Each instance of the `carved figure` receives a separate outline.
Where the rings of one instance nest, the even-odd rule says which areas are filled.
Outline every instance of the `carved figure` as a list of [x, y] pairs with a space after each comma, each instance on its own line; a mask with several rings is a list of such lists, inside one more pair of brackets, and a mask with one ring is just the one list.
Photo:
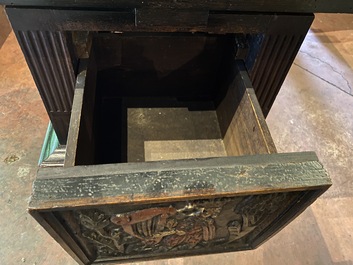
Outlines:
[[157, 244], [161, 241], [164, 236], [175, 234], [177, 230], [172, 230], [162, 231], [166, 228], [167, 222], [167, 218], [177, 213], [176, 209], [172, 207], [161, 207], [159, 208], [151, 208], [138, 211], [122, 214], [118, 214], [110, 219], [113, 223], [122, 227], [125, 232], [129, 234], [142, 240], [148, 244]]

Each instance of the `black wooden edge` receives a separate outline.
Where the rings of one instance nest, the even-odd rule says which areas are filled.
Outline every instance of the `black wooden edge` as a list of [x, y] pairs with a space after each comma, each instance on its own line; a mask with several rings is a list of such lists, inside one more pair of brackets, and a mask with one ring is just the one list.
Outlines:
[[83, 251], [81, 247], [77, 244], [73, 238], [63, 226], [52, 213], [48, 212], [42, 212], [29, 210], [29, 212], [36, 221], [59, 243], [65, 251], [69, 253], [72, 258], [79, 264], [90, 264], [91, 262]]
[[14, 30], [21, 30], [26, 31], [30, 30], [49, 31], [88, 31], [127, 30], [135, 27], [135, 10], [131, 9], [128, 9], [116, 11], [102, 11], [61, 9], [39, 9], [17, 8], [7, 7], [6, 10], [11, 24]]
[[[155, 253], [139, 255], [134, 255], [133, 257], [129, 256], [123, 257], [119, 257], [119, 259], [110, 258], [104, 259], [98, 259], [91, 264], [100, 264], [104, 265], [111, 264], [120, 264], [129, 262], [140, 262], [153, 260], [168, 259], [182, 257], [188, 257], [202, 255], [202, 256], [214, 254], [221, 254], [230, 252], [234, 252], [235, 250], [231, 248], [227, 249], [223, 249], [220, 253], [219, 247], [215, 249], [208, 249], [206, 254], [205, 250], [199, 249], [195, 249], [184, 251], [180, 251], [173, 253], [173, 257], [168, 253]], [[242, 251], [251, 250], [251, 246], [247, 245], [242, 248], [239, 248], [235, 251]]]
[[51, 1], [43, 0], [0, 0], [0, 4], [8, 6], [17, 6], [38, 7], [49, 8], [47, 7], [66, 8], [83, 8], [87, 9], [98, 8], [106, 10], [120, 8], [171, 8], [176, 9], [180, 8], [193, 9], [223, 10], [249, 12], [288, 12], [303, 13], [307, 12], [338, 13], [353, 13], [353, 4], [351, 0], [343, 0], [333, 2], [329, 0], [307, 0], [303, 1], [283, 0], [262, 1], [258, 0], [250, 0], [246, 1], [230, 0], [207, 1], [201, 0], [169, 1], [162, 1], [154, 0], [150, 1], [130, 0], [113, 1], [107, 0], [96, 1], [84, 0], [75, 1], [69, 0], [55, 0]]
[[226, 33], [254, 33], [266, 31], [275, 16], [273, 13], [214, 13], [207, 10], [202, 11], [198, 10], [194, 12], [189, 10], [174, 10], [155, 9], [137, 10], [128, 8], [114, 11], [108, 10], [88, 10], [56, 9], [45, 9], [8, 7], [6, 10], [13, 28], [22, 31], [34, 30], [38, 31], [94, 31], [161, 32], [205, 32], [225, 34]]
[[[114, 170], [108, 173], [103, 170], [97, 170], [95, 175], [86, 176], [92, 166], [67, 168], [72, 170], [76, 176], [72, 179], [70, 171], [62, 168], [39, 169], [38, 175], [45, 170], [50, 177], [52, 171], [60, 171], [61, 178], [43, 178], [35, 180], [33, 187], [33, 193], [29, 208], [38, 210], [63, 209], [73, 207], [93, 206], [119, 204], [140, 204], [193, 199], [240, 196], [267, 193], [327, 189], [331, 184], [329, 176], [317, 160], [308, 158], [305, 152], [301, 161], [300, 154], [295, 154], [293, 160], [291, 155], [274, 154], [248, 157], [250, 161], [243, 163], [238, 163], [245, 160], [241, 157], [232, 157], [224, 159], [208, 159], [201, 162], [210, 162], [208, 166], [203, 166], [194, 160], [184, 161], [178, 165], [178, 161], [171, 167], [137, 170], [132, 169], [124, 173]], [[189, 167], [181, 164], [189, 162]]]
[[293, 204], [293, 205], [284, 212], [275, 220], [273, 224], [272, 224], [264, 230], [253, 240], [251, 246], [253, 250], [258, 247], [265, 242], [274, 236], [293, 220], [308, 208], [311, 204], [315, 202], [317, 198], [323, 194], [329, 187], [329, 186], [321, 189], [304, 192], [301, 195]]

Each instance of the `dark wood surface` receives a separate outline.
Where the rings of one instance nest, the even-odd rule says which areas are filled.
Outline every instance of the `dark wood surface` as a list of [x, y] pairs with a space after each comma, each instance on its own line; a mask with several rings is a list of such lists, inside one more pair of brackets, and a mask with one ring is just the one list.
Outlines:
[[0, 4], [11, 6], [24, 6], [57, 7], [80, 8], [112, 9], [121, 8], [166, 8], [189, 9], [223, 10], [228, 10], [240, 12], [272, 12], [303, 13], [321, 12], [336, 13], [349, 13], [353, 12], [353, 3], [349, 0], [343, 0], [337, 1], [333, 4], [331, 0], [303, 0], [299, 1], [287, 0], [268, 0], [264, 1], [258, 0], [225, 0], [213, 1], [195, 0], [173, 1], [159, 1], [155, 0], [149, 1], [127, 0], [120, 1], [98, 0], [94, 1], [84, 0], [77, 1], [67, 0], [30, 0], [1, 0]]
[[72, 109], [71, 113], [70, 124], [68, 134], [68, 138], [66, 148], [65, 160], [64, 165], [66, 167], [75, 166], [76, 162], [77, 148], [81, 125], [81, 119], [85, 119], [82, 114], [83, 112], [82, 106], [83, 107], [84, 96], [86, 83], [87, 67], [87, 62], [81, 60], [80, 67], [76, 81]]
[[276, 153], [276, 148], [271, 136], [264, 117], [253, 88], [243, 61], [237, 60], [232, 68], [235, 75], [234, 79], [230, 83], [226, 95], [217, 108], [217, 113], [224, 143], [228, 156], [232, 156], [256, 154], [267, 154]]
[[314, 19], [314, 14], [303, 14], [299, 16], [289, 15], [277, 16], [271, 20], [270, 25], [264, 34], [252, 35], [249, 42], [249, 52], [245, 60], [246, 64], [251, 80], [264, 115], [267, 116], [272, 106], [288, 72]]
[[67, 132], [68, 132], [74, 88], [75, 76], [74, 69], [69, 51], [68, 46], [64, 32], [38, 31], [23, 31], [14, 29], [15, 33], [30, 69], [35, 82], [59, 140], [61, 144], [65, 144], [67, 139]]

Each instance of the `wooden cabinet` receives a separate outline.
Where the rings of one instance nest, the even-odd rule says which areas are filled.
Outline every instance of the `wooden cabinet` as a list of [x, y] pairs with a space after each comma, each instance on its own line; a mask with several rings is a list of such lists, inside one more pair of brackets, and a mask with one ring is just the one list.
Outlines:
[[134, 1], [120, 1], [103, 7], [104, 1], [94, 2], [76, 1], [74, 6], [69, 7], [70, 1], [39, 1], [19, 2], [7, 8], [7, 12], [32, 73], [61, 145], [40, 167], [33, 188], [29, 211], [48, 232], [81, 264], [131, 261], [246, 250], [255, 248], [272, 236], [297, 216], [331, 185], [330, 178], [313, 152], [278, 154], [266, 124], [265, 118], [313, 19], [312, 11], [351, 11], [352, 4], [343, 1], [330, 10], [328, 1], [303, 2], [295, 5], [290, 1], [281, 1], [285, 12], [304, 12], [295, 14], [277, 13], [279, 7], [275, 1], [266, 5], [257, 2], [237, 3], [220, 1], [206, 4], [202, 1], [164, 3], [155, 0], [147, 4]]

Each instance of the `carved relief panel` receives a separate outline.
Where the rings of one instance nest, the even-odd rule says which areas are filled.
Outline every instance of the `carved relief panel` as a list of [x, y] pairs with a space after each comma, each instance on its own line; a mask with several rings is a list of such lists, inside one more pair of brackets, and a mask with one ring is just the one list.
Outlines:
[[96, 261], [110, 259], [133, 259], [143, 256], [190, 255], [194, 252], [209, 253], [223, 251], [231, 251], [249, 248], [249, 243], [277, 218], [282, 214], [283, 209], [295, 203], [301, 193], [291, 192], [226, 198], [209, 199], [141, 206], [128, 208], [116, 206], [106, 206], [98, 208], [74, 211], [70, 214], [79, 226], [77, 235], [82, 243], [86, 243], [96, 256]]

